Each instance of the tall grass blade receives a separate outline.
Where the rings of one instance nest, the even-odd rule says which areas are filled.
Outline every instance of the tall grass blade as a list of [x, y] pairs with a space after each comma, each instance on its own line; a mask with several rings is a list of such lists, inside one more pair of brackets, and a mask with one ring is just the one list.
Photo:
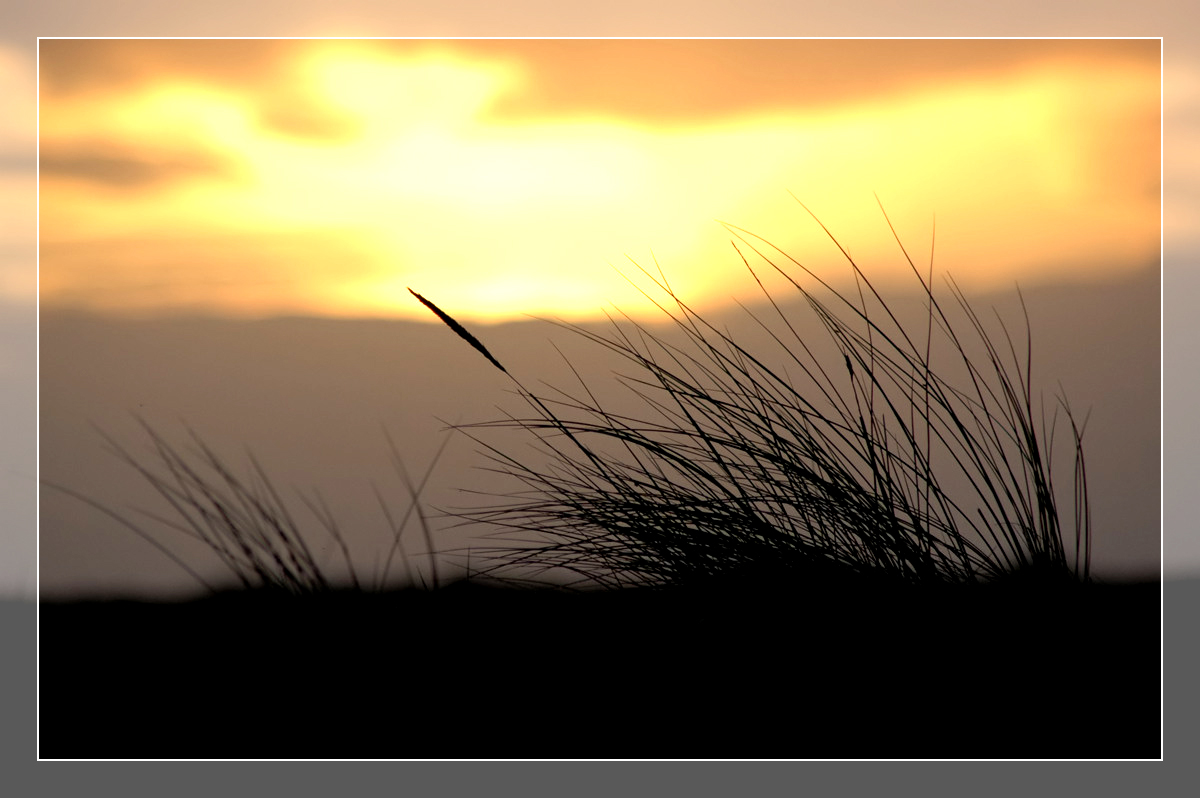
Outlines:
[[482, 343], [478, 340], [459, 323], [443, 311], [435, 304], [418, 293], [409, 288], [410, 293], [429, 309], [455, 333], [483, 355], [490, 362], [504, 373], [508, 373], [506, 369], [495, 359]]

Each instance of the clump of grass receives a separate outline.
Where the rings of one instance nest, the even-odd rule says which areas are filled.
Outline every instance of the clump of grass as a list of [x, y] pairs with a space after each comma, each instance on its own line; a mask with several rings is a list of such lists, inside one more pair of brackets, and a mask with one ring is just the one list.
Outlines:
[[[359, 591], [383, 591], [389, 584], [397, 554], [410, 584], [424, 584], [424, 575], [416, 574], [402, 543], [402, 534], [416, 514], [429, 552], [429, 578], [434, 588], [439, 584], [437, 563], [427, 516], [418, 498], [445, 447], [445, 441], [418, 484], [412, 481], [389, 434], [384, 430], [394, 465], [411, 498], [407, 509], [398, 522], [376, 486], [375, 494], [388, 525], [392, 541], [384, 561], [369, 581], [358, 572], [338, 523], [319, 491], [298, 497], [342, 555], [346, 577], [336, 576], [312, 554], [306, 534], [254, 455], [247, 452], [250, 467], [246, 476], [240, 477], [191, 428], [187, 429], [192, 445], [188, 450], [177, 448], [142, 418], [135, 418], [150, 439], [153, 455], [149, 465], [98, 429], [112, 453], [142, 475], [172, 509], [175, 517], [140, 510], [140, 514], [172, 531], [201, 542], [212, 551], [243, 589], [295, 595], [322, 593], [347, 587]], [[51, 485], [109, 515], [160, 550], [212, 593], [218, 590], [142, 524], [71, 488]]]
[[[1089, 580], [1090, 523], [1082, 442], [1083, 429], [1061, 396], [1074, 450], [1074, 515], [1064, 522], [1052, 477], [1052, 450], [1058, 407], [1048, 421], [1031, 385], [1032, 343], [1023, 299], [1025, 338], [1017, 341], [998, 314], [999, 334], [989, 328], [949, 277], [950, 305], [934, 294], [932, 271], [923, 276], [891, 229], [926, 301], [923, 329], [906, 329], [854, 259], [838, 244], [854, 278], [854, 292], [840, 292], [787, 254], [743, 229], [725, 224], [738, 257], [762, 290], [769, 312], [760, 316], [742, 306], [778, 349], [773, 353], [753, 351], [702, 317], [672, 290], [664, 275], [641, 270], [653, 285], [651, 298], [682, 336], [674, 343], [627, 318], [607, 335], [557, 323], [632, 363], [637, 375], [620, 378], [648, 411], [640, 418], [607, 411], [580, 377], [583, 395], [534, 393], [512, 378], [535, 415], [470, 425], [464, 428], [517, 428], [535, 434], [550, 459], [547, 467], [532, 467], [482, 441], [498, 470], [519, 480], [527, 489], [503, 503], [468, 513], [468, 520], [501, 527], [500, 546], [472, 550], [490, 558], [484, 573], [574, 573], [581, 581], [602, 586], [687, 584], [740, 575], [756, 580], [876, 577], [894, 583], [982, 582], [1020, 573], [1066, 580]], [[783, 277], [816, 317], [837, 354], [823, 359], [764, 285], [758, 272], [765, 268]], [[416, 296], [498, 368], [509, 373], [474, 337], [428, 299]], [[1074, 547], [1069, 554], [1065, 540], [1073, 528]]]

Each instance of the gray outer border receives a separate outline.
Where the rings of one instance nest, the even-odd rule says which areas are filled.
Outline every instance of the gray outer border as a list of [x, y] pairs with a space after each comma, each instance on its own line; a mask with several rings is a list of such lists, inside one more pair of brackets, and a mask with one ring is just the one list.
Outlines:
[[[1129, 795], [1185, 779], [1190, 758], [1200, 747], [1194, 727], [1198, 706], [1194, 674], [1200, 670], [1199, 648], [1190, 621], [1200, 610], [1200, 579], [1164, 585], [1165, 681], [1171, 693], [1165, 709], [1164, 763], [244, 763], [60, 763], [35, 761], [36, 684], [35, 607], [30, 603], [0, 602], [2, 727], [6, 791], [44, 796], [89, 795], [116, 787], [120, 794], [182, 796], [270, 792], [285, 795], [327, 795], [374, 786], [426, 796], [478, 794], [482, 791], [527, 796], [545, 792], [576, 796], [626, 794], [758, 795], [810, 791], [824, 795], [892, 794], [906, 782], [922, 794], [959, 795], [968, 784], [971, 795], [1058, 794], [1069, 791]], [[456, 13], [440, 3], [426, 20], [399, 8], [407, 24], [387, 29], [359, 23], [344, 32], [393, 35], [930, 36], [1009, 35], [1032, 36], [1165, 36], [1165, 49], [1195, 45], [1168, 34], [1189, 30], [1181, 3], [1165, 0], [1104, 6], [1105, 19], [1092, 10], [1033, 0], [991, 8], [938, 3], [904, 7], [889, 18], [879, 6], [864, 16], [859, 8], [822, 2], [806, 8], [749, 0], [722, 12], [688, 3], [682, 15], [635, 0], [615, 0], [600, 13], [554, 4], [561, 17], [547, 18], [548, 3], [533, 0], [528, 10], [508, 4], [502, 16], [474, 13], [491, 3], [464, 0]], [[4, 41], [33, 50], [36, 36], [307, 35], [313, 30], [297, 21], [296, 3], [278, 4], [274, 11], [250, 8], [241, 23], [232, 22], [210, 2], [172, 10], [176, 24], [162, 25], [159, 3], [147, 0], [122, 3], [119, 16], [89, 0], [43, 0], [6, 10]], [[1163, 463], [1167, 473], [1188, 469], [1185, 452], [1169, 452], [1178, 462]], [[369, 19], [372, 13], [355, 13], [344, 19]]]

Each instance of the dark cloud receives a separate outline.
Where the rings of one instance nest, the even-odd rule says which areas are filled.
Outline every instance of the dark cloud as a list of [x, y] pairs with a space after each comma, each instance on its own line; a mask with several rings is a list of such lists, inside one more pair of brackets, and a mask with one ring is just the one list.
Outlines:
[[42, 148], [39, 164], [41, 177], [83, 181], [113, 189], [129, 190], [151, 188], [186, 179], [236, 179], [241, 171], [233, 161], [205, 153], [192, 153], [153, 157], [142, 156], [99, 148], [91, 149], [75, 145], [69, 148]]
[[130, 91], [167, 79], [188, 79], [230, 86], [250, 86], [271, 80], [282, 67], [284, 54], [295, 51], [297, 43], [284, 40], [201, 40], [45, 39], [40, 42], [38, 69], [43, 95], [67, 95], [98, 90]]

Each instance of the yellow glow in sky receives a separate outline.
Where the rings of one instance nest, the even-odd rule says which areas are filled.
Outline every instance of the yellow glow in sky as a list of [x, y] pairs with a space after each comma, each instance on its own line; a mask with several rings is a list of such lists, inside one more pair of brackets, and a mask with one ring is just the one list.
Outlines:
[[717, 218], [759, 233], [819, 272], [838, 274], [845, 264], [788, 192], [812, 208], [870, 274], [906, 268], [873, 199], [877, 192], [910, 250], [927, 259], [933, 217], [937, 215], [937, 264], [965, 285], [1028, 283], [1064, 271], [1100, 274], [1156, 260], [1159, 243], [1159, 81], [1157, 56], [1142, 63], [1045, 59], [981, 76], [945, 75], [943, 80], [834, 103], [714, 111], [704, 118], [669, 121], [598, 107], [587, 113], [500, 114], [503, 101], [537, 91], [539, 78], [518, 58], [482, 57], [448, 45], [402, 53], [363, 42], [298, 42], [273, 100], [248, 74], [245, 88], [171, 73], [136, 85], [43, 93], [41, 100], [41, 302], [119, 313], [195, 310], [241, 315], [426, 316], [404, 289], [411, 285], [463, 319], [505, 319], [531, 313], [586, 319], [614, 303], [625, 311], [648, 310], [648, 304], [609, 264], [634, 273], [625, 256], [651, 267], [655, 257], [678, 291], [701, 306], [746, 295], [743, 271]]

